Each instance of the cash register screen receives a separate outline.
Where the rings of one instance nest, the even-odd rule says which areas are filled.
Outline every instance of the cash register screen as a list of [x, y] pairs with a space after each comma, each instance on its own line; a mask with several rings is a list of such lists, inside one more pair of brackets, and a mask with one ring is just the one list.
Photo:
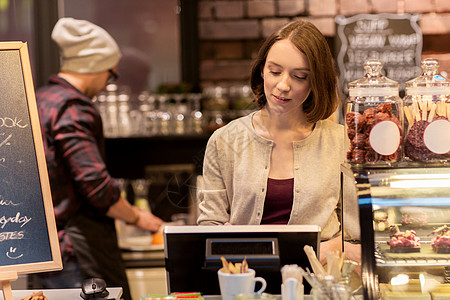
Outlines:
[[227, 238], [218, 240], [208, 239], [207, 242], [207, 252], [209, 250], [211, 255], [222, 255], [220, 256], [229, 255], [255, 255], [265, 254], [269, 255], [274, 253], [274, 240], [264, 240], [258, 239], [249, 241], [249, 240], [234, 239], [232, 240]]
[[315, 225], [234, 225], [230, 226], [166, 226], [164, 231], [165, 263], [168, 292], [200, 292], [204, 295], [220, 295], [217, 272], [222, 266], [221, 257], [225, 257], [227, 261], [240, 262], [245, 258], [250, 268], [254, 269], [257, 276], [265, 278], [268, 284], [265, 292], [275, 294], [281, 294], [281, 267], [288, 264], [296, 264], [304, 268], [311, 268], [303, 247], [310, 244], [317, 253], [320, 240], [320, 227]]

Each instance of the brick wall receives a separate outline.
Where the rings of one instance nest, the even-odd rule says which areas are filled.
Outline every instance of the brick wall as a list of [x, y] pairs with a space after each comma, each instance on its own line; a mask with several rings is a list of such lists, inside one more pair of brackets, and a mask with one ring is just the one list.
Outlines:
[[335, 26], [334, 17], [339, 14], [347, 16], [357, 14], [380, 13], [418, 13], [422, 15], [419, 24], [422, 30], [424, 37], [423, 57], [433, 57], [439, 59], [441, 66], [440, 70], [450, 74], [450, 0], [199, 0], [198, 11], [199, 46], [200, 52], [200, 79], [202, 87], [213, 85], [221, 85], [225, 86], [247, 82], [251, 64], [262, 41], [266, 37], [275, 29], [295, 18], [304, 18], [314, 23], [328, 39], [332, 48], [335, 33]]

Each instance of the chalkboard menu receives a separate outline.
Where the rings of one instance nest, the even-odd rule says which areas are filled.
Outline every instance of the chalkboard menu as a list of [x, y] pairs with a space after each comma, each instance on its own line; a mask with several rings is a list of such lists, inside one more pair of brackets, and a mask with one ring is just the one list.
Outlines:
[[27, 44], [19, 42], [0, 42], [0, 187], [0, 271], [14, 271], [18, 273], [29, 273], [61, 269], [62, 265], [57, 234], [43, 146], [28, 55]]
[[378, 59], [382, 61], [383, 65], [383, 71], [385, 76], [400, 83], [400, 88], [402, 91], [404, 82], [420, 75], [421, 71], [420, 65], [422, 48], [423, 42], [421, 30], [418, 24], [419, 15], [401, 14], [362, 14], [353, 16], [347, 18], [341, 15], [336, 16], [335, 20], [336, 24], [336, 39], [337, 63], [339, 70], [341, 87], [346, 95], [348, 95], [348, 83], [364, 76], [365, 72], [363, 65], [366, 60], [371, 59]]

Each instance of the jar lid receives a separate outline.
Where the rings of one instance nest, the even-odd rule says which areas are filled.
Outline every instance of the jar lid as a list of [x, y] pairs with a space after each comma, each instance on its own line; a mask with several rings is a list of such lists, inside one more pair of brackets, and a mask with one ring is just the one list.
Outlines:
[[415, 78], [406, 82], [405, 85], [406, 95], [431, 95], [446, 94], [450, 94], [450, 81], [438, 73], [439, 65], [438, 60], [433, 58], [427, 58], [421, 61], [422, 74]]
[[399, 83], [395, 81], [388, 78], [381, 74], [381, 71], [383, 67], [383, 63], [379, 60], [375, 59], [371, 59], [364, 62], [364, 67], [366, 74], [361, 78], [357, 80], [353, 81], [348, 84], [349, 92], [349, 96], [354, 97], [398, 97], [399, 93]]

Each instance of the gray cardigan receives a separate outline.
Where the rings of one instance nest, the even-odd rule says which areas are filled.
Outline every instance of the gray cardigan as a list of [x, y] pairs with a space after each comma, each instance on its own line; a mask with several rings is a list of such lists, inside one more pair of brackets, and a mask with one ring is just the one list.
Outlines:
[[[235, 120], [215, 131], [209, 139], [206, 150], [203, 168], [203, 176], [204, 186], [200, 189], [198, 194], [200, 199], [198, 224], [202, 225], [221, 224], [228, 222], [238, 225], [251, 224], [260, 224], [262, 218], [273, 142], [258, 135], [255, 131], [252, 124], [253, 112], [249, 115]], [[315, 224], [320, 226], [322, 230], [322, 239], [330, 238], [339, 231], [339, 222], [336, 211], [340, 193], [340, 164], [344, 161], [346, 151], [344, 143], [345, 139], [343, 126], [328, 120], [323, 120], [316, 123], [314, 130], [306, 139], [293, 142], [294, 154], [294, 200], [290, 218], [288, 224]], [[344, 214], [345, 230], [348, 238], [359, 239], [359, 222], [356, 195], [353, 185], [349, 182], [345, 189]]]

